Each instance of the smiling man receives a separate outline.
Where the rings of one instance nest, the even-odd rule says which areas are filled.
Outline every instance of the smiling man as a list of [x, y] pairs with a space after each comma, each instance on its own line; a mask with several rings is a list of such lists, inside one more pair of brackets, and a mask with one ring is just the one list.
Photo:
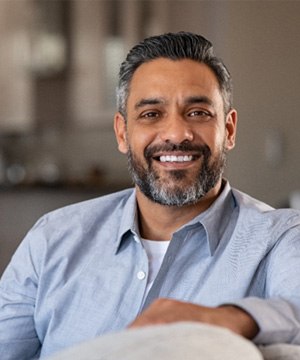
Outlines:
[[[120, 111], [115, 118], [115, 127], [120, 151], [128, 155], [129, 168], [137, 188], [137, 197], [140, 210], [143, 215], [140, 232], [147, 239], [170, 240], [175, 230], [201, 212], [207, 209], [220, 193], [223, 173], [227, 151], [233, 148], [234, 144], [236, 124], [236, 111], [232, 109], [225, 112], [224, 103], [217, 78], [207, 65], [188, 59], [171, 60], [166, 58], [160, 58], [142, 64], [132, 76], [125, 117]], [[169, 229], [164, 222], [160, 229], [157, 223], [157, 213], [166, 214], [171, 225]], [[151, 214], [155, 214], [153, 220]]]
[[118, 109], [114, 119], [114, 126], [119, 149], [127, 157], [134, 184], [133, 188], [61, 209], [46, 215], [38, 221], [21, 244], [4, 274], [0, 286], [0, 360], [42, 358], [80, 342], [114, 331], [160, 324], [187, 322], [210, 324], [229, 329], [257, 344], [300, 343], [300, 212], [292, 210], [277, 210], [233, 188], [223, 176], [227, 152], [234, 148], [236, 135], [237, 113], [232, 104], [232, 87], [230, 74], [221, 60], [214, 55], [211, 43], [200, 35], [182, 32], [148, 38], [133, 48], [121, 66], [117, 95]]

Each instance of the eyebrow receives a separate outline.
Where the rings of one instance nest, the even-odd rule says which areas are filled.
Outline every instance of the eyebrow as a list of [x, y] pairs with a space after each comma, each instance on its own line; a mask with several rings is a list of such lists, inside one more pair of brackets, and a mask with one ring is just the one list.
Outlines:
[[213, 101], [209, 98], [206, 96], [189, 96], [191, 97], [187, 97], [184, 101], [185, 104], [187, 105], [200, 104], [204, 104], [208, 105], [213, 106]]
[[[150, 105], [154, 105], [165, 104], [168, 102], [163, 98], [157, 97], [159, 98], [145, 98], [138, 101], [134, 106], [135, 110], [137, 110], [145, 106]], [[209, 98], [205, 96], [190, 96], [184, 99], [184, 104], [186, 105], [201, 104], [205, 104], [211, 106], [213, 106], [213, 101]]]
[[150, 105], [152, 105], [163, 104], [167, 102], [162, 98], [144, 98], [137, 102], [134, 107], [135, 109], [136, 110], [137, 110], [145, 106]]

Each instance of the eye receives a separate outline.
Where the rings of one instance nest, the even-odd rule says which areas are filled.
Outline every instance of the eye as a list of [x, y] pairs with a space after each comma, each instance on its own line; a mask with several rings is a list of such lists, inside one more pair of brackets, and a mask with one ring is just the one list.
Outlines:
[[201, 110], [193, 110], [189, 112], [188, 115], [190, 117], [209, 118], [213, 116], [212, 115], [209, 111]]
[[200, 110], [194, 110], [188, 113], [190, 114], [187, 115], [192, 116], [210, 116], [210, 113], [208, 111]]
[[140, 116], [142, 118], [155, 118], [159, 117], [159, 112], [155, 111], [145, 111], [147, 112], [143, 112]]

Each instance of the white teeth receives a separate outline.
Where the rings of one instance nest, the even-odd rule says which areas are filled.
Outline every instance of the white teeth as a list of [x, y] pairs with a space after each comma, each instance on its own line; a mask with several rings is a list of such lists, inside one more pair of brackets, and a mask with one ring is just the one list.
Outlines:
[[160, 156], [159, 160], [162, 162], [185, 162], [192, 161], [192, 156], [186, 156], [188, 155], [183, 156], [167, 155], [165, 156]]

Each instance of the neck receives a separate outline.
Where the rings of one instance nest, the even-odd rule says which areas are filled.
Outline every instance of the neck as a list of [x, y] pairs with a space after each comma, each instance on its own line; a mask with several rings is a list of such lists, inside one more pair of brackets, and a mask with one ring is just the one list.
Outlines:
[[139, 224], [141, 236], [146, 239], [153, 239], [162, 241], [171, 240], [173, 233], [185, 224], [192, 220], [196, 216], [208, 209], [218, 196], [221, 190], [221, 180], [214, 188], [195, 204], [180, 207], [176, 206], [169, 206], [161, 205], [150, 200], [136, 186], [137, 201], [139, 213]]

